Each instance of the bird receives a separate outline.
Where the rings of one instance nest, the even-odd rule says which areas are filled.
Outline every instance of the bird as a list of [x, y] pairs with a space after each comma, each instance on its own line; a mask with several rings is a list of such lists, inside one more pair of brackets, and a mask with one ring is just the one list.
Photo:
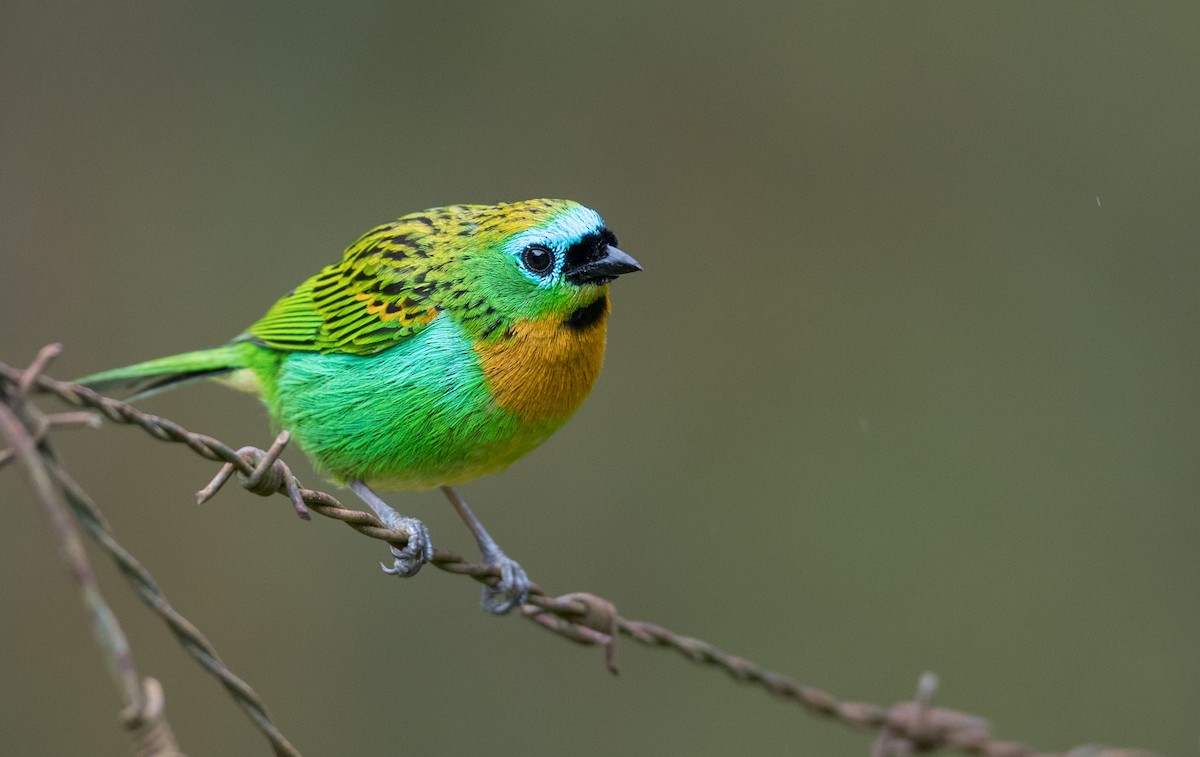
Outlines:
[[440, 488], [474, 536], [485, 563], [499, 569], [499, 582], [483, 588], [482, 609], [500, 615], [525, 602], [532, 585], [521, 566], [501, 550], [454, 487], [506, 467], [542, 443], [567, 421], [589, 393], [604, 361], [610, 282], [643, 266], [618, 247], [617, 239], [596, 211], [572, 200], [534, 199], [509, 203], [452, 205], [411, 213], [368, 231], [347, 248], [342, 257], [286, 294], [242, 334], [222, 346], [169, 356], [84, 377], [78, 382], [100, 392], [119, 391], [134, 400], [196, 381], [213, 380], [260, 397], [277, 429], [287, 430], [321, 475], [352, 490], [387, 526], [408, 532], [405, 548], [390, 547], [394, 561], [384, 572], [413, 576], [433, 555], [429, 530], [418, 518], [398, 514], [376, 492]]

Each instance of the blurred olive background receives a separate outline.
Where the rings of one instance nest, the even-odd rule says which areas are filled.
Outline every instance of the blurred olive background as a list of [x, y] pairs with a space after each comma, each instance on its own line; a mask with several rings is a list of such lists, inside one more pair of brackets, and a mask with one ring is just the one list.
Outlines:
[[[909, 698], [921, 671], [940, 673], [939, 703], [992, 717], [997, 735], [1056, 750], [1094, 741], [1196, 755], [1200, 729], [1200, 465], [1200, 305], [1200, 7], [1194, 3], [412, 3], [22, 3], [0, 9], [0, 361], [22, 364], [50, 340], [67, 346], [51, 373], [62, 378], [225, 341], [374, 224], [430, 205], [565, 196], [596, 207], [647, 270], [615, 284], [607, 366], [590, 401], [552, 441], [506, 472], [463, 489], [498, 539], [549, 592], [588, 590], [613, 599], [623, 613], [692, 634], [849, 699], [889, 703]], [[71, 469], [102, 506], [119, 537], [266, 702], [281, 728], [306, 755], [747, 754], [864, 755], [871, 740], [662, 652], [623, 643], [619, 678], [604, 672], [601, 652], [568, 644], [519, 619], [484, 616], [474, 583], [429, 569], [408, 583], [378, 573], [386, 549], [331, 521], [299, 522], [282, 499], [264, 500], [233, 487], [202, 508], [192, 498], [216, 466], [134, 430], [113, 427], [57, 437]], [[2, 471], [5, 523], [0, 541], [0, 755], [128, 755], [113, 691], [71, 584], [21, 473]], [[269, 751], [247, 720], [93, 551], [104, 589], [128, 632], [140, 671], [164, 682], [170, 719], [190, 755], [257, 755]], [[144, 407], [239, 446], [271, 441], [263, 412], [252, 399], [208, 385], [148, 400]], [[436, 545], [473, 554], [471, 540], [437, 492], [389, 497], [430, 524]], [[296, 449], [287, 455], [305, 482], [318, 483]]]

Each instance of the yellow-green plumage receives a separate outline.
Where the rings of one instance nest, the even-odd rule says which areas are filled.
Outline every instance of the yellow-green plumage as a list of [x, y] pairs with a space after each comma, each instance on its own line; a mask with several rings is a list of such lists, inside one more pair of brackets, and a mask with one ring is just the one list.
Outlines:
[[504, 467], [540, 443], [565, 422], [588, 393], [602, 362], [608, 311], [607, 282], [639, 266], [615, 248], [616, 240], [595, 212], [569, 200], [533, 200], [509, 204], [448, 206], [411, 214], [371, 230], [348, 248], [341, 261], [330, 265], [278, 301], [261, 320], [228, 345], [99, 374], [82, 380], [98, 387], [122, 386], [145, 394], [199, 377], [219, 377], [233, 387], [259, 392], [278, 425], [289, 430], [320, 470], [340, 481], [358, 480], [386, 488], [420, 488], [458, 483]]

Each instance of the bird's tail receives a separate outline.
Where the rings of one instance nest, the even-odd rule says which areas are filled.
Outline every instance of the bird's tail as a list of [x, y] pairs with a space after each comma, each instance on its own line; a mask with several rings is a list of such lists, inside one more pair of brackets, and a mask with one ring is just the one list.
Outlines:
[[125, 395], [130, 399], [139, 399], [190, 382], [231, 373], [247, 367], [247, 349], [251, 346], [244, 342], [234, 342], [219, 347], [174, 355], [86, 376], [76, 382], [102, 393], [114, 392]]

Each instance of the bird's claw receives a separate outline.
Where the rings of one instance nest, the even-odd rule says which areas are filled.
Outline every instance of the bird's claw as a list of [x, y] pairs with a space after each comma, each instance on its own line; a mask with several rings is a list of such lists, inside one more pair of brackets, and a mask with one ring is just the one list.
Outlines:
[[501, 574], [498, 583], [494, 586], [485, 585], [482, 590], [481, 605], [485, 611], [494, 614], [504, 614], [525, 603], [528, 598], [532, 584], [525, 572], [518, 563], [497, 550], [493, 553], [485, 556], [487, 564], [497, 567]]
[[391, 567], [381, 563], [381, 569], [385, 573], [402, 577], [412, 577], [418, 573], [423, 564], [432, 560], [433, 550], [428, 528], [419, 519], [397, 515], [386, 523], [391, 529], [407, 531], [408, 541], [403, 549], [391, 545], [390, 550], [395, 559]]

